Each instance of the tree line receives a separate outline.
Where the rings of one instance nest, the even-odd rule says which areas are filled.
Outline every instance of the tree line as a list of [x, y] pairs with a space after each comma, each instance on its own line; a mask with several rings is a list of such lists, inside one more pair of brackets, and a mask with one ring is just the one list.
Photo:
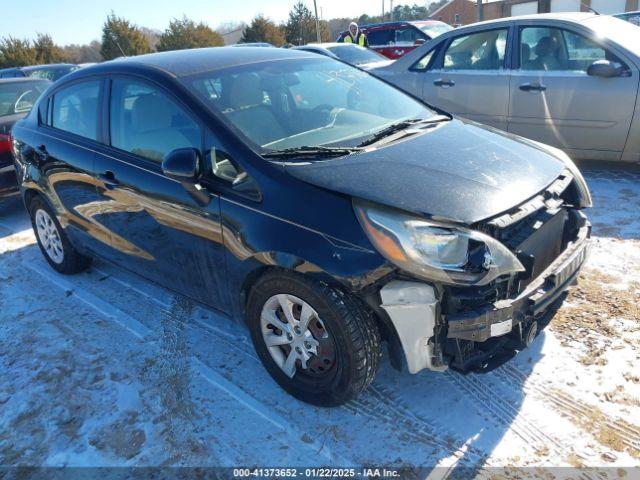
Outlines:
[[[96, 40], [84, 45], [75, 44], [64, 46], [56, 45], [49, 34], [38, 34], [34, 40], [6, 37], [0, 39], [0, 68], [61, 62], [78, 63], [98, 62], [124, 56], [133, 56], [152, 52], [218, 46], [224, 45], [223, 35], [202, 22], [197, 23], [185, 16], [171, 20], [167, 28], [161, 32], [136, 25], [112, 12], [107, 17], [103, 25], [101, 41]], [[298, 1], [292, 8], [285, 23], [277, 24], [259, 13], [248, 25], [241, 24], [236, 28], [243, 29], [240, 43], [267, 42], [279, 47], [286, 44], [301, 45], [317, 41], [315, 17], [302, 1]], [[384, 17], [365, 14], [355, 19], [359, 24], [371, 23], [390, 20], [408, 20], [423, 19], [448, 0], [438, 0], [427, 7], [417, 5], [398, 5]], [[321, 42], [334, 41], [353, 19], [348, 17], [320, 21]]]

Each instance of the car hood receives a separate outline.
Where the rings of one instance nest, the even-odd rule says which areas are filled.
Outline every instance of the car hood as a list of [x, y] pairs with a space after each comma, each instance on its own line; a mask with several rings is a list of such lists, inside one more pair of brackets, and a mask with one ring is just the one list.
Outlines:
[[310, 184], [345, 194], [434, 218], [470, 224], [495, 216], [524, 202], [551, 184], [565, 168], [565, 162], [527, 140], [472, 122], [455, 119], [440, 124], [421, 133], [379, 148], [338, 158], [319, 161], [286, 163], [284, 167], [289, 174]]

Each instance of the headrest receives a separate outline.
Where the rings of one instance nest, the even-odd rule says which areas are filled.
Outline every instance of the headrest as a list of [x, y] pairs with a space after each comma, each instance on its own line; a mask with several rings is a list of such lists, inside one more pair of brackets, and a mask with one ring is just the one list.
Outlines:
[[144, 94], [137, 98], [133, 104], [131, 121], [133, 129], [140, 133], [156, 130], [170, 128], [172, 124], [173, 116], [173, 108], [167, 99], [156, 94]]
[[245, 73], [239, 75], [230, 82], [230, 87], [228, 100], [229, 106], [234, 109], [240, 109], [244, 107], [259, 105], [263, 103], [263, 92], [261, 86], [260, 77], [255, 73]]
[[535, 50], [535, 54], [538, 56], [546, 56], [555, 53], [557, 46], [555, 38], [547, 36], [540, 38], [537, 44]]

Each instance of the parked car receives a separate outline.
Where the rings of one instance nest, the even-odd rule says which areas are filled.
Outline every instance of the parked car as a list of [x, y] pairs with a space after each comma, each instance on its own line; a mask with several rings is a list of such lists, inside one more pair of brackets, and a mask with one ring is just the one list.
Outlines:
[[345, 62], [363, 69], [378, 68], [391, 64], [393, 61], [374, 51], [354, 44], [342, 43], [321, 43], [317, 44], [310, 44], [302, 46], [292, 47], [292, 48], [320, 54], [333, 58], [339, 59]]
[[580, 210], [591, 203], [588, 188], [575, 166], [562, 151], [440, 113], [363, 71], [321, 55], [287, 49], [217, 48], [158, 53], [109, 62], [77, 71], [53, 85], [28, 117], [14, 126], [13, 139], [22, 193], [44, 258], [58, 273], [81, 272], [98, 255], [221, 312], [245, 319], [258, 355], [271, 376], [296, 398], [319, 405], [338, 405], [356, 396], [373, 380], [381, 353], [381, 340], [387, 340], [393, 364], [415, 373], [423, 369], [471, 368], [484, 363], [510, 342], [525, 345], [534, 339], [538, 321], [574, 280], [586, 256], [590, 226]]
[[613, 15], [613, 16], [622, 20], [627, 21], [637, 26], [640, 26], [640, 11], [633, 11], [629, 12], [621, 13], [617, 14]]
[[[396, 59], [415, 49], [418, 46], [438, 36], [451, 30], [451, 26], [443, 22], [435, 20], [424, 20], [420, 21], [409, 21], [391, 22], [363, 25], [359, 28], [367, 37], [370, 48], [390, 59]], [[340, 34], [337, 41], [340, 41], [349, 32], [345, 31]]]
[[72, 64], [47, 64], [41, 65], [19, 67], [0, 69], [0, 78], [17, 78], [26, 77], [46, 79], [46, 80], [55, 81], [67, 74], [80, 68], [78, 65]]
[[13, 162], [11, 150], [11, 139], [10, 135], [11, 129], [15, 122], [26, 116], [41, 93], [45, 91], [50, 82], [46, 80], [23, 78], [11, 78], [9, 79], [0, 79], [0, 196], [16, 191], [18, 187]]
[[385, 68], [371, 70], [376, 74], [435, 106], [464, 117], [561, 148], [575, 158], [583, 159], [640, 161], [640, 109], [636, 108], [640, 60], [640, 31], [635, 26], [612, 17], [587, 13], [567, 13], [516, 17], [474, 24], [445, 34]]

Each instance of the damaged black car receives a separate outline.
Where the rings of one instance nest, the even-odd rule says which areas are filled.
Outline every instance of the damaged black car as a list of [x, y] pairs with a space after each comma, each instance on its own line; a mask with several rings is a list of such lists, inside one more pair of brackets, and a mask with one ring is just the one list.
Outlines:
[[93, 257], [106, 259], [210, 308], [246, 322], [260, 360], [277, 383], [302, 401], [325, 406], [339, 405], [357, 396], [373, 380], [386, 343], [391, 364], [409, 371], [483, 368], [504, 349], [520, 350], [534, 339], [540, 322], [562, 298], [586, 259], [591, 226], [581, 211], [592, 204], [588, 188], [578, 169], [562, 151], [448, 115], [347, 64], [298, 50], [214, 48], [161, 53], [116, 60], [76, 71], [50, 87], [27, 118], [14, 127], [12, 145], [21, 191], [45, 260], [58, 272], [71, 275], [88, 267]]

